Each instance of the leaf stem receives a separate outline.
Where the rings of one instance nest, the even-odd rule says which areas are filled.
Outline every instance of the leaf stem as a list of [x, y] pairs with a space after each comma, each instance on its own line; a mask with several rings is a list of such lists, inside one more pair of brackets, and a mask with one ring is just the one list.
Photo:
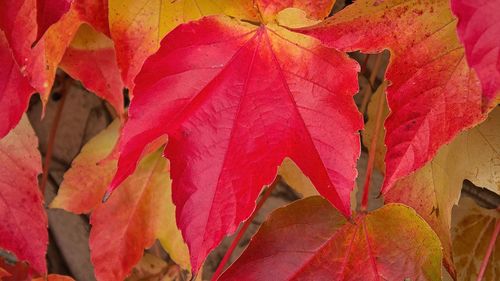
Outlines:
[[231, 256], [233, 252], [236, 247], [258, 212], [261, 208], [267, 199], [271, 194], [273, 190], [280, 180], [278, 175], [274, 182], [265, 190], [254, 211], [251, 216], [247, 219], [232, 242], [218, 266], [211, 280], [214, 281], [218, 279], [222, 273], [225, 265]]
[[[479, 273], [477, 279], [477, 281], [481, 281], [483, 278], [491, 255], [494, 247], [495, 247], [495, 243], [500, 232], [500, 217], [496, 222], [495, 228], [494, 230], [488, 246], [487, 251], [482, 261]], [[499, 210], [500, 212], [500, 209], [496, 209]]]
[[374, 132], [370, 143], [370, 147], [368, 152], [369, 154], [368, 162], [366, 170], [365, 177], [361, 207], [361, 211], [366, 211], [368, 203], [369, 193], [371, 182], [371, 178], [373, 171], [375, 159], [379, 133], [381, 129], [383, 121], [383, 115], [385, 96], [385, 90], [379, 94], [383, 95], [379, 99], [377, 106], [376, 119], [376, 123]]
[[62, 82], [61, 97], [51, 128], [48, 141], [47, 148], [44, 160], [43, 171], [42, 177], [40, 185], [40, 189], [43, 197], [44, 197], [46, 187], [48, 180], [49, 174], [49, 170], [51, 163], [55, 140], [58, 127], [62, 114], [67, 94], [67, 76], [65, 73], [62, 77]]

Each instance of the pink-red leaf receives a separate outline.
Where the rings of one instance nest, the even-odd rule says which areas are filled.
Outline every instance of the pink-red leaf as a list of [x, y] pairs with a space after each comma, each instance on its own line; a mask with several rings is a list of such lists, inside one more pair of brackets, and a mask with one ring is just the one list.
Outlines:
[[37, 20], [38, 26], [38, 32], [37, 39], [41, 38], [41, 37], [50, 26], [58, 21], [69, 9], [73, 0], [37, 0], [36, 3]]
[[29, 59], [31, 46], [35, 39], [37, 30], [36, 15], [36, 0], [4, 0], [0, 2], [0, 27], [5, 33], [5, 35], [14, 54], [14, 58], [23, 69]]
[[386, 177], [384, 184], [384, 191], [390, 188], [395, 181], [413, 172], [427, 163], [442, 145], [448, 143], [461, 131], [477, 124], [486, 117], [481, 108], [481, 85], [476, 75], [468, 66], [464, 57], [465, 53], [456, 35], [456, 20], [451, 13], [448, 0], [429, 1], [411, 0], [406, 1], [388, 0], [383, 2], [374, 0], [359, 0], [332, 17], [313, 27], [301, 30], [304, 33], [319, 38], [323, 43], [341, 50], [349, 51], [378, 52], [386, 48], [391, 49], [391, 61], [387, 73], [387, 79], [391, 81], [391, 85], [388, 89], [388, 102], [391, 114], [384, 124], [387, 131]]
[[270, 275], [274, 281], [297, 280], [416, 280], [441, 280], [441, 250], [438, 237], [425, 222], [410, 208], [402, 205], [391, 204], [367, 214], [359, 214], [352, 223], [347, 221], [326, 201], [320, 197], [315, 196], [298, 201], [275, 211], [261, 227], [243, 254], [222, 276], [219, 280], [268, 280]]
[[0, 139], [6, 135], [10, 130], [14, 128], [21, 118], [23, 113], [27, 108], [29, 99], [34, 92], [34, 89], [29, 84], [28, 80], [22, 74], [17, 64], [14, 59], [12, 52], [8, 45], [7, 39], [2, 31], [0, 29], [0, 114]]
[[280, 164], [286, 156], [290, 157], [312, 181], [322, 195], [346, 215], [350, 214], [350, 196], [356, 175], [355, 163], [360, 151], [358, 130], [362, 127], [362, 121], [351, 96], [357, 91], [357, 75], [358, 65], [344, 54], [324, 47], [315, 40], [274, 25], [258, 27], [224, 17], [209, 17], [180, 26], [166, 36], [159, 51], [147, 60], [136, 81], [135, 95], [129, 111], [129, 119], [121, 135], [119, 168], [110, 189], [116, 188], [134, 169], [146, 145], [164, 134], [170, 137], [164, 154], [171, 160], [171, 174], [173, 181], [173, 198], [177, 208], [177, 221], [190, 248], [193, 270], [198, 270], [208, 253], [229, 233], [235, 231], [239, 223], [247, 218], [255, 207], [255, 201], [263, 186], [272, 182]]
[[457, 30], [460, 38], [465, 47], [467, 60], [469, 64], [477, 73], [482, 84], [483, 94], [483, 106], [487, 108], [494, 106], [495, 101], [500, 93], [500, 13], [500, 0], [484, 0], [478, 1], [456, 0], [452, 0], [451, 3], [452, 10], [459, 20]]
[[25, 117], [15, 129], [0, 141], [0, 162], [2, 166], [0, 172], [0, 247], [13, 253], [20, 260], [26, 260], [35, 271], [42, 274], [46, 272], [45, 252], [47, 248], [48, 239], [47, 224], [47, 218], [43, 206], [43, 199], [38, 186], [37, 177], [41, 172], [41, 158], [37, 149], [38, 141], [33, 130]]

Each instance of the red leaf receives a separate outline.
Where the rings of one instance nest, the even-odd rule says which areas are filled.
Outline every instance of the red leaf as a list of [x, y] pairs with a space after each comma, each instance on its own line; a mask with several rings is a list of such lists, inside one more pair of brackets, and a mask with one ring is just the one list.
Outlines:
[[42, 197], [38, 186], [37, 177], [41, 172], [41, 159], [37, 149], [38, 141], [27, 119], [23, 118], [15, 129], [0, 141], [0, 162], [3, 166], [0, 170], [0, 247], [12, 252], [20, 260], [26, 260], [35, 271], [42, 274], [46, 272], [45, 254], [48, 242], [47, 219], [43, 206]]
[[34, 92], [34, 89], [30, 86], [28, 81], [22, 74], [18, 66], [13, 57], [12, 52], [8, 45], [7, 39], [2, 31], [0, 29], [0, 114], [0, 139], [4, 137], [10, 130], [14, 128], [21, 118], [23, 113], [27, 108], [29, 99]]
[[37, 40], [41, 37], [50, 26], [58, 21], [69, 9], [73, 0], [37, 0], [36, 7], [37, 15], [38, 31]]
[[351, 96], [357, 91], [357, 64], [342, 53], [322, 47], [317, 41], [274, 25], [258, 27], [224, 17], [208, 17], [198, 21], [183, 25], [168, 34], [158, 52], [147, 60], [136, 81], [135, 95], [129, 111], [129, 120], [121, 135], [119, 168], [110, 188], [114, 189], [133, 171], [146, 145], [166, 133], [170, 138], [164, 154], [171, 160], [171, 173], [173, 181], [173, 198], [177, 208], [177, 221], [190, 248], [193, 270], [198, 270], [206, 256], [227, 234], [235, 231], [239, 223], [249, 217], [255, 207], [255, 201], [263, 186], [272, 182], [284, 157], [289, 156], [311, 179], [322, 195], [340, 209], [343, 214], [350, 215], [350, 196], [356, 175], [355, 164], [360, 152], [358, 131], [362, 126], [362, 121]]
[[460, 38], [465, 47], [466, 55], [468, 63], [477, 73], [482, 83], [483, 95], [483, 107], [488, 108], [494, 106], [495, 100], [500, 93], [500, 26], [499, 22], [500, 0], [487, 0], [475, 1], [451, 0], [451, 6], [453, 11], [459, 19], [457, 30]]
[[108, 16], [109, 15], [108, 4], [108, 0], [81, 0], [73, 2], [72, 7], [78, 14], [81, 20], [82, 21], [90, 25], [95, 29], [100, 32], [109, 37], [110, 35]]
[[37, 27], [36, 18], [36, 0], [4, 0], [0, 2], [0, 27], [5, 33], [5, 35], [14, 54], [14, 57], [18, 64], [23, 70], [30, 56], [31, 45], [36, 38]]
[[109, 38], [95, 30], [87, 24], [82, 24], [78, 30], [70, 46], [69, 45], [59, 66], [67, 73], [75, 79], [80, 80], [87, 90], [94, 92], [98, 96], [109, 102], [117, 112], [118, 116], [122, 117], [124, 112], [124, 104], [122, 91], [124, 87], [120, 74], [116, 60], [116, 55], [113, 43]]
[[481, 93], [480, 84], [474, 72], [469, 69], [464, 57], [464, 51], [457, 38], [455, 26], [456, 20], [450, 12], [448, 0], [430, 1], [400, 1], [390, 0], [382, 2], [373, 0], [360, 0], [349, 6], [334, 16], [315, 26], [301, 31], [306, 34], [319, 38], [325, 45], [346, 51], [378, 52], [386, 48], [391, 49], [391, 63], [387, 72], [387, 79], [392, 82], [388, 90], [388, 103], [392, 113], [385, 122], [387, 133], [386, 176], [384, 184], [384, 191], [388, 190], [397, 180], [413, 172], [427, 163], [442, 145], [448, 143], [461, 131], [471, 127], [485, 119], [486, 115], [481, 111]]
[[219, 280], [268, 280], [270, 275], [274, 281], [301, 280], [441, 280], [441, 251], [439, 239], [429, 226], [410, 208], [402, 205], [390, 204], [367, 214], [358, 214], [353, 223], [348, 222], [321, 197], [316, 196], [300, 200], [273, 212], [269, 218], [260, 228], [241, 257], [223, 274]]
[[[26, 66], [31, 85], [40, 93], [42, 101], [46, 103], [54, 81], [55, 73], [66, 51], [76, 34], [80, 26], [85, 23], [95, 27], [99, 31], [105, 33], [109, 33], [109, 29], [104, 27], [107, 23], [106, 17], [108, 12], [107, 5], [103, 4], [101, 0], [84, 0], [75, 2], [69, 12], [64, 15], [56, 24], [52, 25], [32, 49], [29, 55]], [[83, 69], [81, 72], [94, 70], [91, 63], [86, 64], [82, 63], [81, 66], [92, 66], [92, 70], [87, 70]], [[91, 84], [95, 81], [82, 81], [86, 84]], [[81, 77], [73, 77], [80, 80], [84, 80], [85, 76]], [[106, 96], [106, 93], [98, 93], [99, 96]], [[122, 95], [120, 90], [118, 95]]]

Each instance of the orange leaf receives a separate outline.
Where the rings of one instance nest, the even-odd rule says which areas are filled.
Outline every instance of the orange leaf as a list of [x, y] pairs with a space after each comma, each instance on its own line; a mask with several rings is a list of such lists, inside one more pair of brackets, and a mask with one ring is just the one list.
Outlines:
[[81, 153], [74, 161], [71, 168], [65, 175], [57, 196], [51, 204], [51, 208], [62, 208], [75, 213], [87, 213], [92, 211], [91, 220], [92, 227], [90, 236], [91, 258], [95, 268], [95, 273], [98, 280], [123, 280], [130, 272], [132, 268], [143, 256], [143, 250], [151, 245], [158, 238], [173, 260], [184, 268], [189, 269], [189, 254], [175, 222], [175, 208], [172, 202], [167, 160], [163, 158], [158, 150], [145, 157], [134, 174], [124, 182], [121, 189], [112, 195], [106, 203], [101, 203], [102, 196], [116, 169], [116, 159], [111, 159], [101, 162], [111, 151], [118, 137], [120, 123], [116, 121], [84, 146]]

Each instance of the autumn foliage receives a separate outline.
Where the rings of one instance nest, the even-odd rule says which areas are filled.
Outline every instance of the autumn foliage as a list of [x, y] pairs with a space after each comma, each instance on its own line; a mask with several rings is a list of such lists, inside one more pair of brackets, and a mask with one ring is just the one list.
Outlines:
[[[461, 215], [454, 218], [453, 208], [459, 201], [464, 180], [500, 195], [500, 0], [358, 0], [333, 14], [334, 0], [313, 1], [305, 0], [119, 0], [0, 0], [0, 251], [14, 256], [19, 263], [12, 265], [0, 260], [0, 280], [72, 280], [68, 277], [47, 273], [48, 224], [44, 204], [78, 214], [89, 214], [91, 226], [89, 244], [96, 280], [123, 280], [144, 263], [155, 259], [143, 254], [157, 239], [177, 266], [201, 280], [204, 261], [224, 238], [236, 232], [242, 223], [248, 224], [259, 209], [255, 204], [266, 186], [262, 201], [280, 179], [306, 197], [274, 211], [261, 226], [239, 259], [222, 272], [224, 261], [212, 278], [220, 280], [441, 280], [446, 275], [455, 280], [497, 280], [500, 275], [500, 243], [495, 244], [500, 228], [499, 205], [489, 211], [465, 200], [456, 209]], [[43, 168], [37, 137], [24, 114], [34, 93], [46, 106], [59, 68], [114, 108], [115, 121], [85, 144], [65, 175], [55, 200], [44, 203], [44, 185], [51, 155], [46, 155]], [[376, 90], [373, 80], [364, 94], [370, 99], [367, 111], [361, 113], [353, 98], [359, 91], [359, 72], [364, 72], [367, 64], [353, 58], [355, 52], [377, 57], [386, 49], [390, 55], [389, 64]], [[373, 171], [382, 172], [384, 179], [379, 195], [386, 203], [373, 211], [367, 207]], [[361, 201], [352, 200], [359, 173], [366, 175]], [[368, 150], [367, 171], [356, 170], [363, 146]]]

